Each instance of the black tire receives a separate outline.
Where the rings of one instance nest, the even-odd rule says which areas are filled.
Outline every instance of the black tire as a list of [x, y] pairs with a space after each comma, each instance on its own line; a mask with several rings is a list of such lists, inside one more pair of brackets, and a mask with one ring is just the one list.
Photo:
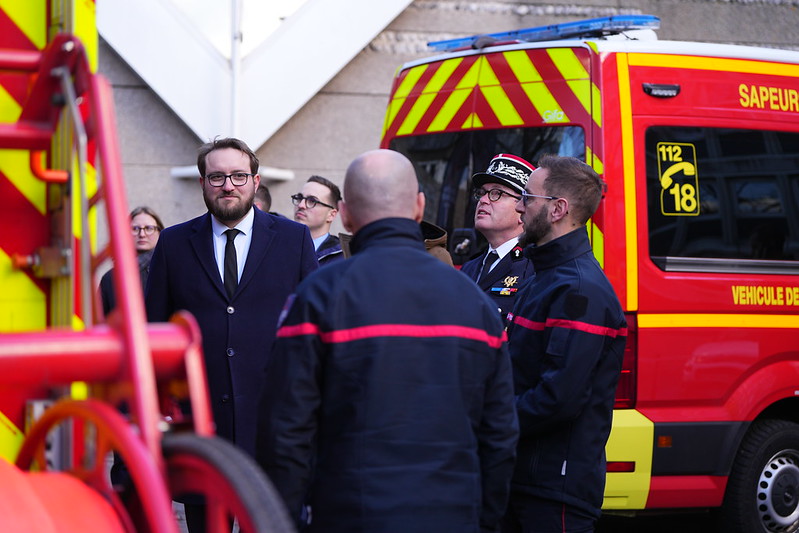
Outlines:
[[177, 499], [189, 495], [201, 495], [210, 504], [219, 504], [231, 519], [237, 518], [242, 533], [294, 533], [295, 529], [276, 490], [260, 467], [246, 454], [229, 442], [217, 437], [203, 437], [189, 433], [165, 435], [162, 445], [167, 469], [168, 483], [172, 496]]
[[732, 533], [791, 533], [799, 531], [799, 424], [784, 420], [767, 419], [754, 422], [748, 431], [738, 452], [730, 474], [720, 517], [721, 531]]

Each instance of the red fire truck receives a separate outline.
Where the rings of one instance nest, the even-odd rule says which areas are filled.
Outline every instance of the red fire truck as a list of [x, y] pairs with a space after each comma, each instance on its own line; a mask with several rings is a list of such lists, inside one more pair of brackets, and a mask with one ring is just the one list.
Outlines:
[[485, 167], [496, 153], [515, 153], [533, 162], [544, 153], [577, 156], [592, 165], [608, 184], [607, 194], [589, 226], [594, 252], [614, 286], [626, 312], [630, 333], [607, 452], [608, 468], [604, 507], [609, 513], [682, 508], [719, 508], [724, 531], [745, 533], [799, 530], [799, 52], [748, 47], [656, 40], [657, 17], [621, 16], [431, 43], [439, 55], [405, 64], [396, 73], [386, 114], [382, 146], [402, 152], [414, 162], [428, 202], [427, 218], [448, 230], [454, 262], [461, 263], [474, 253], [481, 237], [474, 232], [470, 176]]

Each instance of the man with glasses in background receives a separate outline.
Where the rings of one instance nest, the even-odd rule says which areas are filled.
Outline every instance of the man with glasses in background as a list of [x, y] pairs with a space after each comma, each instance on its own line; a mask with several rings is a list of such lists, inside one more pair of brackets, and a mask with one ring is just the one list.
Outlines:
[[[302, 280], [319, 267], [308, 228], [295, 222], [253, 208], [254, 194], [260, 183], [258, 158], [242, 140], [225, 137], [200, 146], [197, 163], [200, 176], [199, 181], [208, 212], [200, 217], [163, 230], [153, 255], [145, 297], [148, 319], [153, 322], [167, 322], [176, 311], [187, 310], [194, 315], [201, 331], [210, 399], [217, 434], [231, 441], [253, 456], [255, 449], [257, 410], [265, 369], [275, 335], [279, 315], [288, 297]], [[191, 533], [205, 531], [204, 504], [186, 502], [187, 527]]]
[[294, 220], [305, 225], [309, 228], [320, 266], [344, 258], [340, 239], [329, 232], [332, 223], [338, 213], [338, 203], [341, 199], [340, 189], [331, 181], [321, 176], [313, 175], [307, 181], [300, 192], [291, 196], [294, 207]]
[[491, 161], [486, 172], [477, 173], [472, 177], [473, 194], [477, 202], [474, 219], [474, 227], [488, 240], [488, 249], [462, 266], [461, 271], [474, 280], [494, 301], [503, 319], [512, 308], [518, 290], [523, 280], [534, 272], [528, 259], [524, 257], [518, 242], [523, 229], [521, 219], [515, 208], [530, 175], [534, 169], [533, 165], [520, 157], [509, 154], [498, 154]]

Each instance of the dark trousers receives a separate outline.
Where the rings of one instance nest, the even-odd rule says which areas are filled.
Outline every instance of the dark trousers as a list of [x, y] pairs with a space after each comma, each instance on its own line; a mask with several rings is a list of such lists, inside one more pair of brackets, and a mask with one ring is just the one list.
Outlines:
[[563, 503], [539, 498], [524, 494], [512, 493], [510, 499], [507, 512], [501, 523], [501, 533], [593, 533], [596, 519], [581, 510]]

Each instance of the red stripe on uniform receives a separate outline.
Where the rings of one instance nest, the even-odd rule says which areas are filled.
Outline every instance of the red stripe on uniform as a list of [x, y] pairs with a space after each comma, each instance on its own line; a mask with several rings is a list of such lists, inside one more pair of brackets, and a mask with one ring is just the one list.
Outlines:
[[559, 327], [568, 329], [572, 329], [588, 333], [610, 337], [614, 338], [618, 336], [627, 336], [627, 328], [623, 328], [617, 329], [576, 321], [561, 319], [549, 319], [545, 322], [535, 322], [519, 316], [513, 316], [513, 322], [518, 325], [525, 328], [537, 331], [541, 331], [548, 327]]
[[455, 325], [422, 325], [400, 324], [381, 324], [327, 332], [322, 332], [316, 324], [308, 323], [281, 327], [276, 336], [284, 338], [305, 335], [318, 335], [324, 343], [341, 343], [380, 337], [403, 337], [426, 338], [455, 337], [483, 342], [493, 348], [499, 348], [506, 339], [504, 331], [501, 336], [493, 336], [480, 329]]
[[520, 316], [513, 316], [512, 322], [517, 324], [522, 327], [533, 330], [537, 331], [541, 331], [545, 328], [546, 324], [542, 322], [535, 322]]

